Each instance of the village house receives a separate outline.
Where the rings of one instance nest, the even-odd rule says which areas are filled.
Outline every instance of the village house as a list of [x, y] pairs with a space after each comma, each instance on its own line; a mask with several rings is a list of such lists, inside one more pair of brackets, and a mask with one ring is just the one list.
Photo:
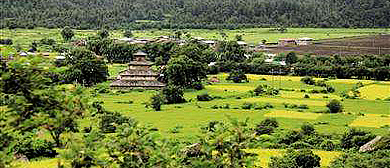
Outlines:
[[296, 45], [297, 45], [296, 40], [291, 38], [287, 38], [285, 39], [279, 39], [278, 44], [280, 46]]

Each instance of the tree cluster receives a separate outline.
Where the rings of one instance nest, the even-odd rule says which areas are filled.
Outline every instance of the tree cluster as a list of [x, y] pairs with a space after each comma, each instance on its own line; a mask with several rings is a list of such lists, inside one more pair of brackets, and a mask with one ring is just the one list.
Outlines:
[[[160, 0], [144, 1], [138, 0], [132, 1], [122, 0], [110, 1], [94, 0], [86, 2], [82, 0], [52, 0], [48, 1], [40, 0], [1, 1], [0, 9], [3, 13], [0, 18], [0, 28], [27, 28], [42, 27], [57, 28], [68, 26], [81, 29], [102, 28], [106, 26], [113, 28], [119, 28], [132, 27], [132, 29], [159, 28], [228, 28], [232, 29], [240, 27], [272, 26], [319, 27], [388, 27], [390, 22], [388, 17], [390, 5], [387, 0], [378, 0], [374, 1], [356, 0], [347, 1], [343, 0], [325, 0], [321, 1], [311, 0], [280, 0], [276, 1], [270, 0], [247, 0], [238, 2], [234, 0], [199, 0], [195, 3], [191, 1], [165, 0]], [[149, 20], [145, 22], [138, 20]]]

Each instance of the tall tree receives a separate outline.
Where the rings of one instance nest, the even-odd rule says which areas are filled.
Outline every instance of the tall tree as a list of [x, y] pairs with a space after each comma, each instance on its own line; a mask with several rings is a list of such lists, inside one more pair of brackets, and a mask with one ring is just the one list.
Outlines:
[[66, 26], [63, 30], [62, 28], [61, 34], [64, 40], [67, 41], [71, 40], [75, 34], [74, 32], [70, 27]]
[[67, 81], [73, 81], [82, 84], [86, 86], [90, 86], [97, 83], [102, 82], [107, 80], [108, 69], [106, 64], [103, 59], [99, 58], [90, 51], [84, 48], [75, 48], [69, 52], [66, 56], [65, 63], [68, 67], [68, 69], [65, 73]]

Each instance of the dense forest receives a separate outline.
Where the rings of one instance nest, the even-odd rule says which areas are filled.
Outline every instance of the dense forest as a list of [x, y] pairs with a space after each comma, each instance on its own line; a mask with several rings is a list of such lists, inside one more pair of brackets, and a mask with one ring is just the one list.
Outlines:
[[149, 28], [228, 28], [232, 29], [242, 27], [288, 26], [301, 27], [386, 27], [390, 26], [390, 1], [386, 0], [279, 0], [176, 0], [87, 0], [20, 0], [16, 1], [10, 0], [2, 0], [0, 3], [1, 16], [0, 14], [0, 28], [22, 28], [45, 27], [53, 28], [60, 27], [69, 26], [80, 29], [101, 28], [101, 27], [142, 29]]

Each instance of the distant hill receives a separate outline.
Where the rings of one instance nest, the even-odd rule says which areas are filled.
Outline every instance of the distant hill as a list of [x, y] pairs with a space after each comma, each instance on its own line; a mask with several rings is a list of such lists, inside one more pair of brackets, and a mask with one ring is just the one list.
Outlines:
[[[217, 28], [221, 26], [225, 28], [235, 28], [239, 26], [251, 27], [258, 26], [285, 26], [308, 27], [390, 27], [390, 0], [0, 0], [0, 27], [4, 28], [8, 27], [13, 28], [17, 27], [30, 28], [38, 26], [51, 28], [69, 26], [76, 28], [83, 29], [98, 28], [107, 26], [111, 28], [121, 28], [130, 27], [139, 29], [152, 27], [157, 28]], [[138, 20], [144, 20], [141, 22], [135, 22]], [[159, 22], [147, 22], [150, 20]]]

